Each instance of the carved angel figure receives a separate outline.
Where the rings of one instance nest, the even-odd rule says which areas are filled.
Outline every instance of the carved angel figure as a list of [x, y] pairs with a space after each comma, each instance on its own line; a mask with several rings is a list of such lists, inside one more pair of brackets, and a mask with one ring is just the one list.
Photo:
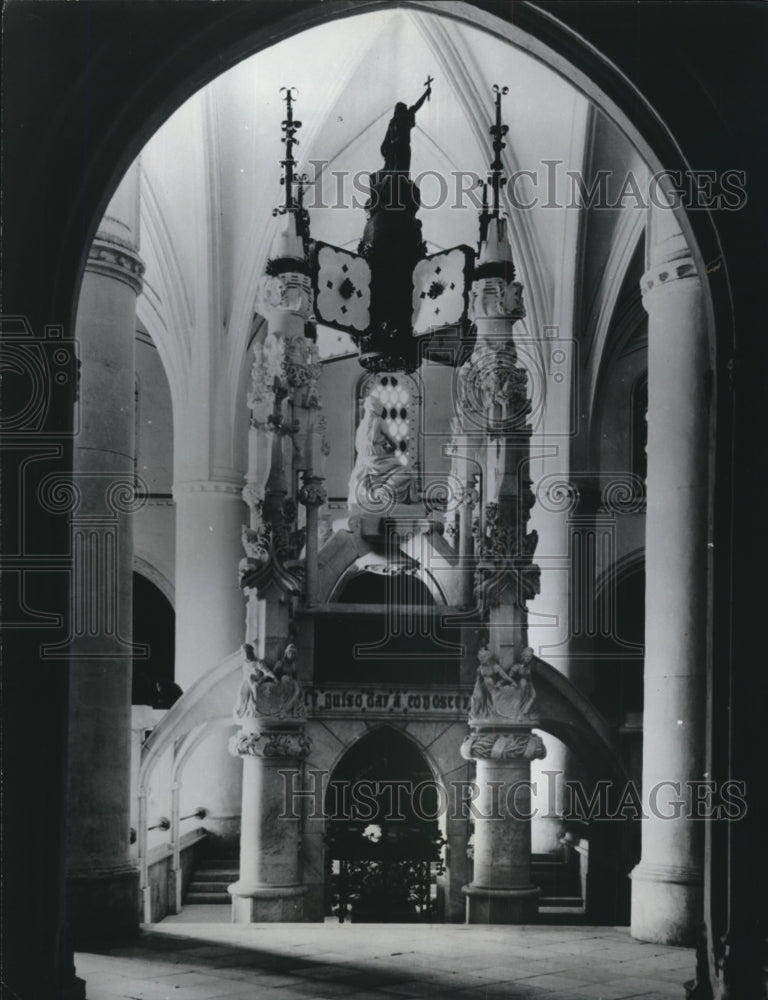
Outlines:
[[252, 718], [260, 714], [257, 705], [257, 698], [259, 685], [266, 680], [276, 681], [275, 674], [256, 654], [253, 646], [249, 643], [245, 643], [242, 648], [243, 656], [243, 678], [240, 687], [234, 713], [237, 718]]
[[298, 651], [295, 643], [289, 641], [274, 668], [274, 676], [281, 687], [284, 701], [282, 705], [281, 714], [286, 715], [300, 714], [301, 704], [301, 688], [297, 676], [297, 667], [296, 660]]
[[234, 715], [241, 719], [274, 716], [281, 717], [304, 717], [301, 687], [297, 678], [296, 661], [297, 649], [293, 642], [289, 641], [274, 666], [270, 667], [256, 655], [254, 648], [250, 643], [244, 644], [243, 679], [241, 683]]
[[496, 716], [509, 719], [524, 718], [528, 716], [535, 698], [535, 691], [531, 678], [531, 664], [534, 657], [533, 650], [528, 646], [522, 651], [521, 662], [508, 665], [502, 665], [485, 645], [478, 653], [478, 667], [475, 685], [470, 702], [470, 717], [474, 719], [486, 719]]

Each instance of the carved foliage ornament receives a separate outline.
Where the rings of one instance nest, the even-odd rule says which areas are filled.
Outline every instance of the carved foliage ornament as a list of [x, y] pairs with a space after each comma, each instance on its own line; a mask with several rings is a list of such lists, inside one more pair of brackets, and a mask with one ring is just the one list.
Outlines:
[[265, 428], [271, 426], [275, 403], [275, 392], [279, 386], [283, 370], [284, 343], [270, 332], [262, 343], [255, 343], [253, 349], [253, 359], [247, 396], [247, 404], [251, 411], [251, 425], [258, 428]]
[[472, 426], [490, 431], [492, 435], [523, 431], [526, 427], [526, 420], [533, 406], [529, 397], [529, 378], [527, 370], [518, 364], [514, 345], [511, 341], [505, 346], [495, 350], [488, 347], [479, 347], [459, 370], [457, 384], [459, 408], [465, 429]]
[[260, 594], [274, 584], [283, 592], [293, 594], [300, 593], [302, 572], [298, 566], [290, 564], [296, 561], [304, 543], [305, 530], [292, 527], [296, 513], [295, 503], [287, 501], [283, 505], [282, 518], [271, 522], [262, 521], [255, 529], [244, 525], [242, 532], [242, 540], [246, 555], [239, 563], [239, 581], [241, 587], [257, 590]]
[[311, 749], [311, 740], [303, 731], [269, 731], [258, 733], [242, 731], [230, 738], [229, 745], [229, 751], [232, 756], [250, 756], [264, 758], [302, 758], [307, 756]]
[[520, 759], [525, 760], [542, 759], [546, 758], [546, 749], [540, 735], [532, 733], [472, 733], [465, 738], [460, 749], [461, 756], [468, 760], [486, 759], [497, 760], [509, 760]]
[[319, 481], [309, 481], [302, 486], [299, 493], [299, 500], [303, 505], [317, 507], [321, 506], [327, 501], [327, 492]]

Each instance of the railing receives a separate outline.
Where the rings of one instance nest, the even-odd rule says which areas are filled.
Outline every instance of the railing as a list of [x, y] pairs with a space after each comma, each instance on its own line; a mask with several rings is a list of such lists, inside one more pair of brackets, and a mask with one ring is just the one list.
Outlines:
[[[181, 855], [183, 848], [179, 824], [194, 817], [201, 819], [205, 816], [202, 805], [192, 814], [182, 817], [180, 806], [183, 771], [190, 755], [213, 728], [232, 726], [232, 706], [235, 702], [241, 675], [240, 653], [235, 653], [220, 662], [194, 682], [168, 711], [150, 735], [142, 748], [138, 782], [138, 808], [137, 843], [143, 918], [144, 922], [152, 922], [151, 897], [148, 872], [151, 852], [153, 858], [157, 848], [148, 849], [149, 829], [164, 829], [170, 833], [166, 850], [170, 852], [173, 883], [172, 912], [181, 912], [183, 890]], [[151, 824], [148, 812], [150, 783], [158, 765], [168, 752], [172, 752], [170, 817], [161, 817]]]
[[[171, 877], [174, 852], [172, 845], [167, 842], [149, 849], [147, 857], [147, 896], [149, 900], [146, 915], [146, 922], [157, 922], [169, 914], [176, 912], [175, 900], [176, 890]], [[199, 862], [204, 843], [208, 835], [204, 829], [199, 828], [188, 831], [179, 838], [179, 849], [182, 889], [186, 880], [190, 879]], [[185, 869], [187, 874], [185, 879], [183, 873]]]
[[[183, 871], [181, 861], [181, 841], [180, 824], [185, 820], [193, 818], [203, 819], [207, 814], [205, 807], [198, 807], [192, 814], [181, 816], [180, 802], [182, 785], [182, 772], [190, 755], [214, 727], [220, 724], [219, 720], [213, 719], [197, 726], [174, 744], [171, 778], [171, 818], [161, 817], [153, 824], [149, 823], [147, 815], [149, 781], [153, 768], [142, 768], [139, 787], [139, 826], [138, 835], [139, 851], [140, 889], [143, 906], [143, 920], [147, 923], [152, 921], [151, 896], [149, 889], [149, 863], [148, 832], [158, 829], [170, 831], [169, 848], [172, 857], [171, 874], [174, 886], [171, 913], [179, 913], [182, 908], [183, 884]], [[157, 754], [152, 761], [156, 765], [161, 757]]]
[[330, 888], [333, 912], [341, 922], [350, 919], [355, 922], [434, 922], [437, 915], [436, 877], [444, 871], [443, 863], [426, 860], [339, 860], [333, 864], [330, 879]]

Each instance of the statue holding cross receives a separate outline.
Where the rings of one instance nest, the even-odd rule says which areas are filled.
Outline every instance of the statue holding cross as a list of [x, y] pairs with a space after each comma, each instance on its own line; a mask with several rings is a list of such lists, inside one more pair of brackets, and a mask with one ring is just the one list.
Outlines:
[[425, 91], [416, 103], [409, 108], [404, 102], [397, 102], [380, 150], [384, 160], [384, 172], [403, 172], [407, 173], [410, 169], [411, 150], [410, 143], [410, 133], [415, 124], [415, 114], [430, 97], [433, 78], [428, 76], [425, 86]]

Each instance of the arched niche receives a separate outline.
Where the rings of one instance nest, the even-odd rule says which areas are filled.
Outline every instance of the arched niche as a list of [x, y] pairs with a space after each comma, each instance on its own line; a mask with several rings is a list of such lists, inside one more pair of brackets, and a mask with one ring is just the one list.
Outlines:
[[161, 708], [169, 708], [180, 694], [174, 682], [175, 648], [175, 612], [165, 593], [143, 573], [133, 571], [133, 634], [134, 642], [147, 648], [146, 658], [133, 658], [132, 697], [133, 704], [146, 704]]
[[336, 613], [318, 615], [315, 621], [315, 680], [319, 683], [335, 682], [348, 684], [393, 683], [420, 686], [430, 684], [454, 685], [459, 682], [461, 648], [458, 631], [442, 626], [433, 593], [418, 575], [410, 573], [393, 575], [362, 568], [347, 577], [335, 596]]

